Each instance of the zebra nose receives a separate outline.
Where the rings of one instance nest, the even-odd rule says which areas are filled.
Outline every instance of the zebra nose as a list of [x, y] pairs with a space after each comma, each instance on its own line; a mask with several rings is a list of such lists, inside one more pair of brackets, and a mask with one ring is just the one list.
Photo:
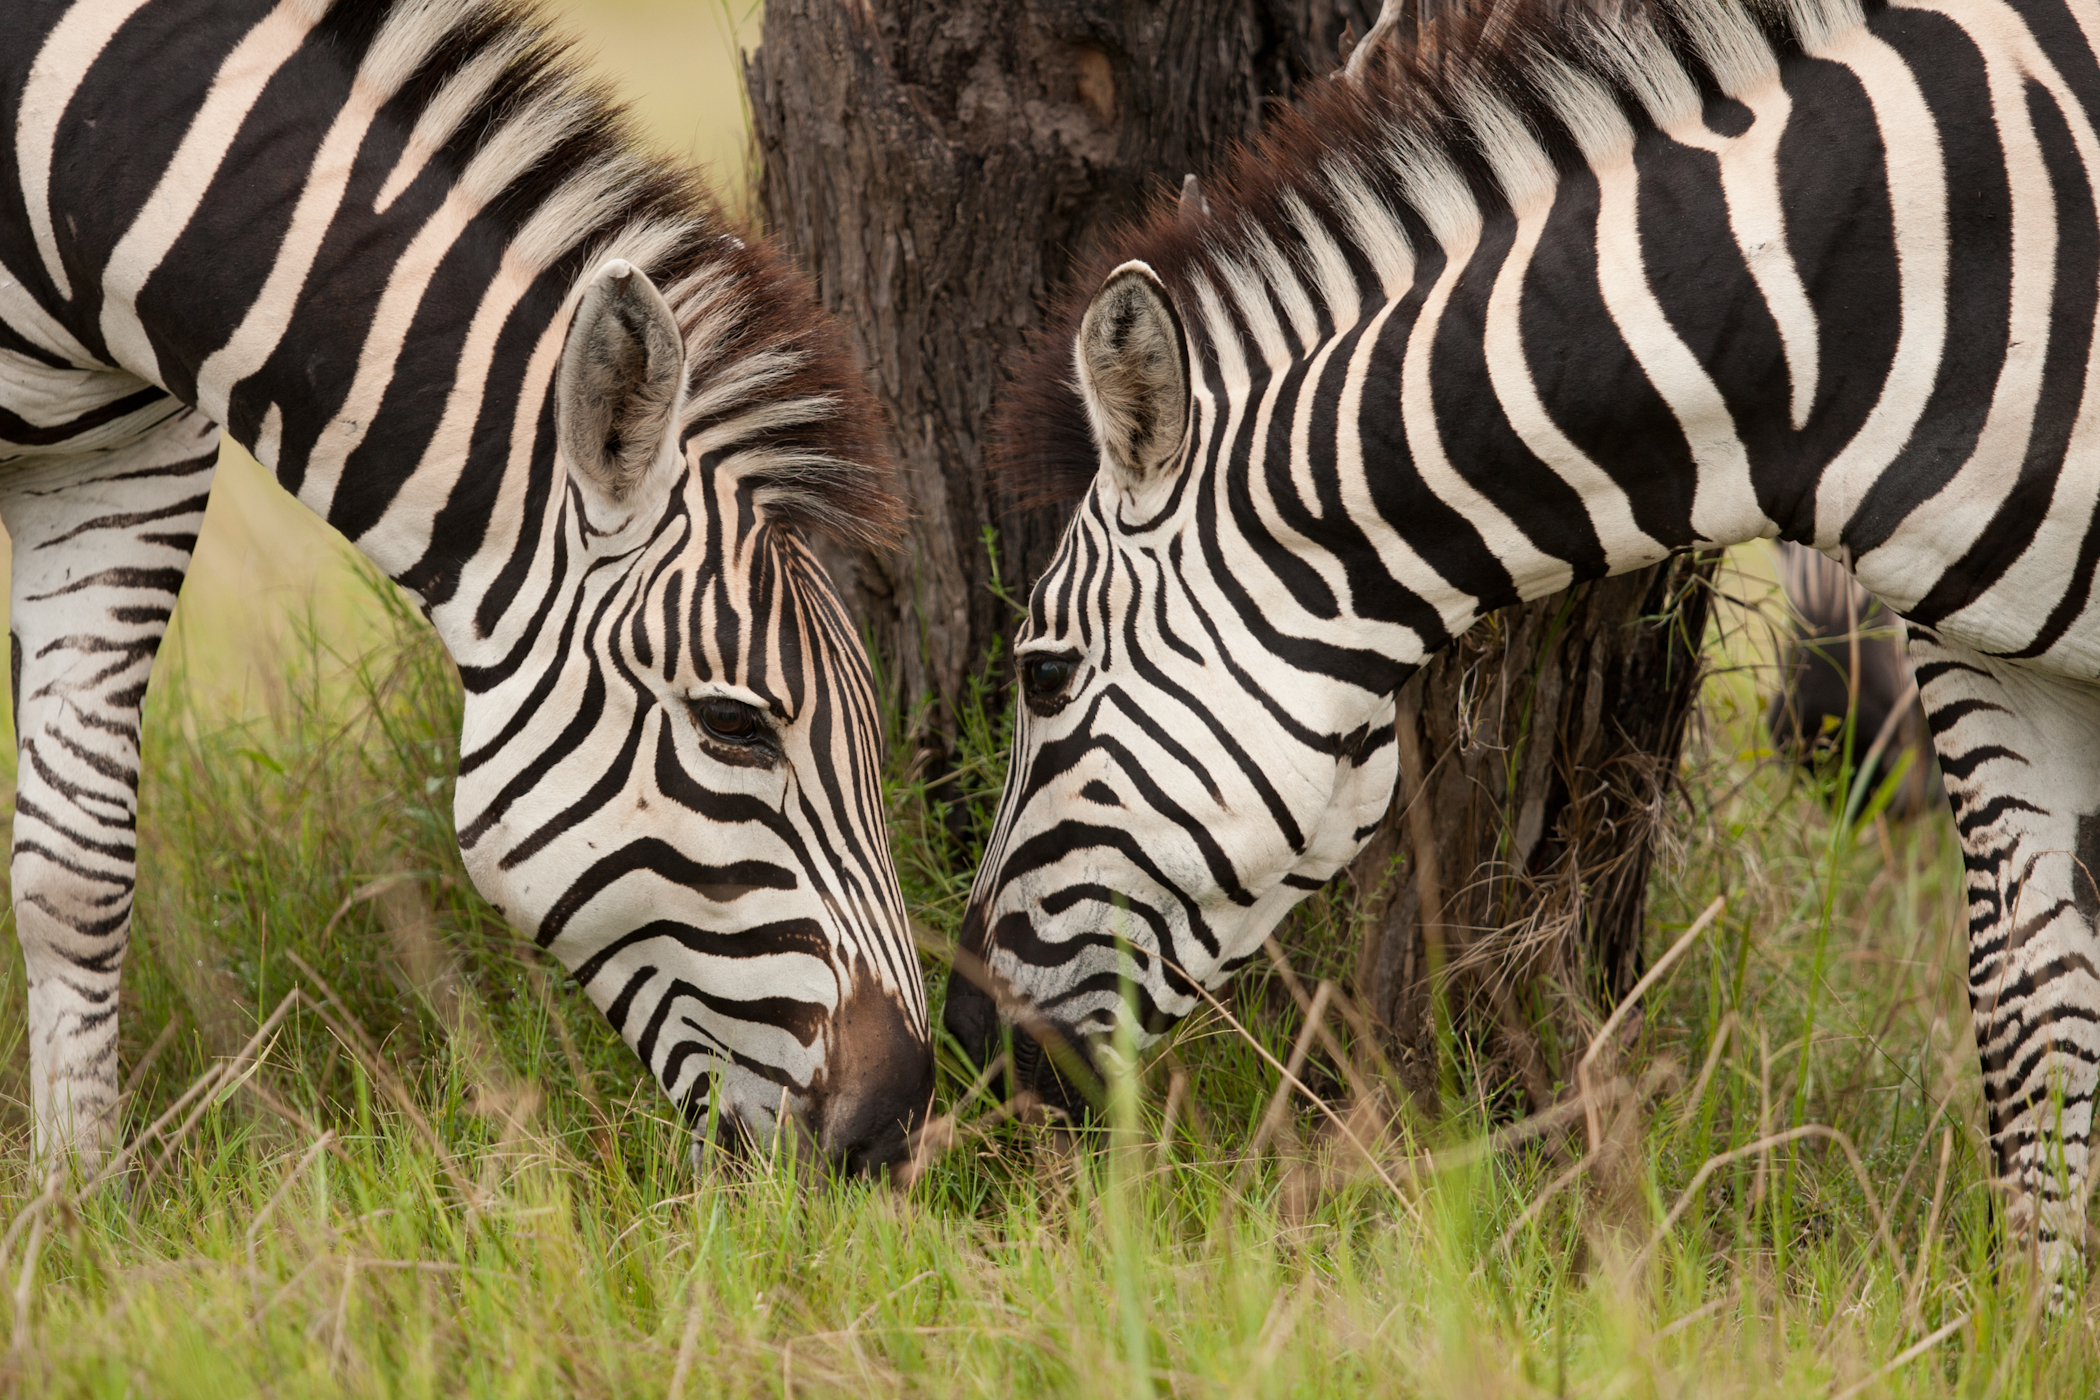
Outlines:
[[836, 1014], [825, 1086], [814, 1114], [821, 1148], [836, 1167], [851, 1175], [870, 1175], [901, 1162], [908, 1154], [911, 1134], [930, 1109], [934, 1078], [932, 1047], [923, 1030], [896, 1000], [873, 987], [858, 987]]

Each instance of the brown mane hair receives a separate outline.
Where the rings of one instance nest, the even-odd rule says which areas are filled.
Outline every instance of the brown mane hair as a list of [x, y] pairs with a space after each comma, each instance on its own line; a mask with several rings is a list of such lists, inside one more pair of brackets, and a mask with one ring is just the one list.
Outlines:
[[[1434, 150], [1454, 167], [1483, 218], [1510, 208], [1491, 168], [1485, 133], [1468, 106], [1490, 93], [1520, 119], [1561, 174], [1584, 163], [1573, 136], [1543, 91], [1540, 76], [1550, 65], [1578, 71], [1607, 88], [1637, 133], [1656, 125], [1607, 57], [1602, 38], [1648, 27], [1660, 42], [1658, 58], [1676, 64], [1708, 101], [1722, 95], [1723, 85], [1701, 58], [1697, 32], [1702, 20], [1728, 10], [1747, 14], [1779, 59], [1801, 47], [1795, 34], [1858, 21], [1855, 0], [1565, 0], [1480, 0], [1418, 24], [1410, 41], [1395, 39], [1370, 56], [1358, 81], [1334, 74], [1277, 116], [1253, 145], [1234, 146], [1218, 171], [1202, 179], [1203, 212], [1186, 211], [1164, 190], [1150, 211], [1080, 267], [1034, 342], [1015, 357], [994, 415], [988, 459], [995, 481], [1023, 507], [1067, 506], [1086, 492], [1097, 474], [1097, 456], [1072, 366], [1073, 342], [1081, 317], [1111, 269], [1129, 260], [1143, 260], [1159, 275], [1182, 308], [1193, 360], [1202, 364], [1212, 353], [1189, 300], [1192, 285], [1264, 235], [1296, 263], [1305, 243], [1283, 211], [1287, 202], [1301, 201], [1332, 231], [1345, 227], [1325, 179], [1345, 166], [1388, 211], [1419, 255], [1438, 246], [1404, 189], [1406, 147]], [[1362, 283], [1366, 265], [1340, 238]]]

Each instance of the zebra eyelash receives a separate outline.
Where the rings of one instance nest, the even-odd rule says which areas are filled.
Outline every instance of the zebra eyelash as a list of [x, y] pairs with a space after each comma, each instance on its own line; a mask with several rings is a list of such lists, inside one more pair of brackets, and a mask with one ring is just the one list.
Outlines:
[[786, 757], [779, 733], [780, 717], [769, 712], [769, 707], [734, 695], [712, 692], [683, 697], [685, 709], [701, 742], [711, 756], [734, 767], [776, 768]]
[[[1074, 647], [1055, 650], [1043, 649], [1021, 653], [1016, 658], [1017, 679], [1025, 705], [1032, 714], [1047, 718], [1061, 712], [1076, 696], [1085, 681], [1084, 653]], [[1038, 668], [1046, 664], [1066, 668], [1054, 692], [1036, 688]]]

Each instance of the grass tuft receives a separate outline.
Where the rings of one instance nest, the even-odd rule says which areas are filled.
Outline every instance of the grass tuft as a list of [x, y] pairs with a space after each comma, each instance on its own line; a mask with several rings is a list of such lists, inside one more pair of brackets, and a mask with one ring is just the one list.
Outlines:
[[[20, 961], [0, 962], [0, 1385], [25, 1395], [387, 1395], [2024, 1396], [2092, 1394], [2100, 1373], [2087, 1312], [2050, 1322], [2022, 1260], [1996, 1239], [1962, 981], [1961, 864], [1948, 820], [1855, 819], [1764, 751], [1751, 615], [1720, 631], [1668, 855], [1653, 877], [1654, 959], [1724, 897], [1708, 926], [1603, 1039], [1561, 1110], [1515, 1124], [1492, 1118], [1493, 1085], [1463, 1084], [1433, 1117], [1396, 1098], [1344, 992], [1354, 915], [1340, 889], [1311, 901], [1266, 959], [1166, 1045], [1111, 1054], [1106, 1122], [1078, 1136], [1018, 1116], [953, 1064], [941, 1090], [953, 1137], [911, 1186], [806, 1185], [792, 1160], [690, 1162], [687, 1138], [632, 1059], [544, 957], [508, 933], [463, 877], [450, 833], [457, 679], [413, 612], [379, 586], [380, 646], [338, 657], [308, 628], [269, 715], [234, 726], [215, 720], [173, 671], [155, 682], [144, 784], [140, 910], [122, 1012], [137, 1166], [123, 1191], [29, 1174]], [[955, 771], [935, 787], [901, 746], [889, 765], [901, 869], [930, 946], [952, 936], [999, 772], [1009, 715], [994, 667], [974, 692]]]

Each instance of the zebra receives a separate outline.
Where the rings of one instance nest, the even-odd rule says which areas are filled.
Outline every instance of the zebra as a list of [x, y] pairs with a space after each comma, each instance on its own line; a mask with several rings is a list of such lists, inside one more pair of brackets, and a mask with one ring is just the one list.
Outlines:
[[457, 664], [465, 695], [455, 806], [458, 842], [473, 883], [515, 927], [560, 961], [697, 1129], [710, 1121], [738, 1141], [791, 1134], [851, 1171], [895, 1163], [931, 1096], [932, 1051], [923, 980], [885, 833], [879, 700], [859, 637], [812, 552], [812, 531], [881, 545], [900, 521], [873, 402], [808, 285], [766, 246], [740, 237], [691, 172], [643, 155], [623, 116], [529, 8], [503, 0], [4, 0], [0, 93], [13, 135], [0, 150], [0, 512], [13, 543], [11, 689], [19, 758], [11, 871], [16, 928], [27, 970], [35, 1151], [106, 1162], [118, 1137], [118, 987], [132, 909], [141, 703], [206, 505], [222, 428], [417, 602]]
[[1623, 0], [1592, 5], [1510, 0], [1430, 28], [1418, 55], [1388, 53], [1289, 112], [1187, 212], [1167, 208], [1113, 247], [1034, 358], [1019, 365], [1001, 433], [1012, 490], [1079, 501], [1017, 632], [1018, 715], [1009, 771], [965, 918], [952, 988], [944, 1025], [982, 1061], [1005, 1014], [1031, 1027], [1013, 1043], [1019, 1077], [1060, 1092], [1042, 1057], [1053, 1036], [1086, 1053], [1113, 1029], [1155, 1037], [1255, 955], [1283, 912], [1342, 869], [1378, 825], [1396, 785], [1395, 690], [1430, 654], [1489, 610], [1704, 546], [1781, 537], [1835, 558], [1900, 616], [1966, 861], [1973, 1024], [2008, 1223], [2057, 1271], [2082, 1240], [2100, 1026], [2100, 685], [2099, 376], [2090, 374], [2100, 280], [2099, 10], [2088, 0]]
[[[1927, 724], [1903, 645], [1900, 624], [1833, 559], [1800, 545], [1781, 541], [1777, 553], [1779, 581], [1790, 614], [1778, 659], [1779, 683], [1766, 712], [1767, 727], [1777, 747], [1813, 773], [1842, 771], [1845, 744], [1851, 744], [1852, 789], [1866, 797], [1894, 777], [1885, 810], [1897, 818], [1912, 818], [1930, 809], [1931, 754]], [[1854, 718], [1850, 736], [1843, 729], [1848, 713]]]

